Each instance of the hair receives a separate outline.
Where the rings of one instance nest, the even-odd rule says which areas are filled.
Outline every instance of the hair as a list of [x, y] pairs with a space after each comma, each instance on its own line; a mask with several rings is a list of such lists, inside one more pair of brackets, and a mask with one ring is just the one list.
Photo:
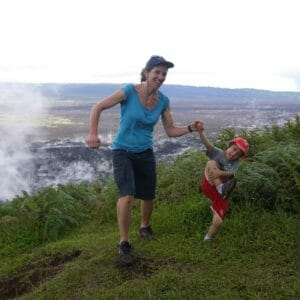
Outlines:
[[145, 82], [146, 81], [146, 77], [145, 72], [148, 71], [150, 71], [145, 68], [143, 68], [141, 72], [141, 82]]

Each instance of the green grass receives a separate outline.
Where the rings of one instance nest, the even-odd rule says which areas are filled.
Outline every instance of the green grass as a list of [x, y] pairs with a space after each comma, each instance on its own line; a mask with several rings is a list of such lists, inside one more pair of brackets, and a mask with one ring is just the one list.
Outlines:
[[[156, 241], [144, 241], [137, 234], [140, 219], [138, 199], [134, 203], [130, 234], [135, 262], [131, 267], [120, 266], [118, 259], [118, 233], [115, 210], [117, 195], [116, 188], [110, 180], [104, 188], [98, 185], [73, 185], [61, 186], [56, 190], [47, 188], [32, 196], [25, 193], [9, 202], [0, 204], [0, 299], [16, 298], [21, 299], [300, 299], [299, 232], [300, 219], [299, 146], [300, 121], [297, 116], [295, 123], [289, 123], [282, 128], [273, 127], [264, 133], [251, 132], [247, 137], [255, 149], [248, 160], [242, 163], [238, 175], [238, 185], [232, 195], [229, 212], [215, 240], [211, 243], [204, 243], [203, 239], [212, 217], [208, 200], [199, 193], [199, 182], [207, 157], [198, 150], [181, 155], [173, 164], [158, 165], [158, 178], [157, 199], [152, 218], [152, 225], [158, 237]], [[233, 133], [227, 130], [223, 136], [230, 138]]]
[[[282, 211], [274, 212], [256, 210], [252, 207], [233, 207], [216, 240], [210, 244], [205, 244], [202, 240], [206, 226], [196, 226], [204, 221], [200, 217], [206, 214], [207, 206], [200, 204], [206, 200], [200, 199], [191, 199], [185, 203], [183, 215], [191, 217], [189, 222], [178, 223], [174, 216], [178, 212], [167, 214], [171, 208], [166, 205], [155, 209], [153, 216], [153, 225], [158, 236], [158, 241], [143, 241], [137, 235], [138, 221], [138, 211], [136, 207], [134, 213], [135, 218], [131, 227], [131, 240], [134, 247], [133, 252], [136, 257], [136, 263], [131, 267], [119, 266], [117, 247], [118, 236], [116, 224], [104, 225], [94, 221], [75, 231], [66, 238], [27, 249], [16, 254], [12, 257], [1, 257], [0, 279], [2, 283], [9, 278], [22, 274], [21, 282], [30, 287], [30, 275], [39, 270], [46, 275], [40, 282], [33, 282], [33, 286], [20, 299], [200, 299], [296, 299], [299, 294], [300, 281], [297, 266], [299, 244], [296, 232], [299, 227], [299, 219]], [[58, 266], [53, 265], [53, 258], [72, 256], [77, 250], [77, 256]], [[196, 210], [200, 212], [199, 216], [190, 214], [191, 208], [199, 206]], [[203, 222], [208, 224], [208, 219]]]

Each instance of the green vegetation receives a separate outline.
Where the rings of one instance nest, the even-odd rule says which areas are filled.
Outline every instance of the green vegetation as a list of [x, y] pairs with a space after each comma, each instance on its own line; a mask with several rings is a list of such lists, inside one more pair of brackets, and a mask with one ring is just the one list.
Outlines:
[[[32, 196], [26, 193], [0, 205], [0, 299], [16, 298], [23, 299], [299, 299], [300, 284], [299, 269], [300, 156], [300, 117], [296, 116], [295, 120], [289, 121], [283, 127], [273, 126], [264, 130], [242, 131], [238, 133], [249, 140], [251, 147], [249, 158], [242, 162], [238, 175], [238, 184], [232, 195], [229, 215], [215, 241], [205, 245], [202, 240], [211, 218], [208, 200], [199, 192], [199, 182], [207, 159], [204, 153], [192, 150], [180, 156], [172, 164], [159, 164], [158, 169], [158, 180], [157, 199], [152, 221], [153, 227], [158, 237], [158, 241], [145, 241], [138, 238], [137, 230], [139, 223], [139, 202], [135, 201], [131, 232], [131, 239], [136, 260], [132, 268], [118, 265], [118, 235], [115, 212], [117, 194], [114, 183], [110, 181], [105, 186], [84, 184], [60, 186], [56, 188], [46, 188]], [[223, 147], [237, 133], [227, 128], [220, 135], [217, 145]]]

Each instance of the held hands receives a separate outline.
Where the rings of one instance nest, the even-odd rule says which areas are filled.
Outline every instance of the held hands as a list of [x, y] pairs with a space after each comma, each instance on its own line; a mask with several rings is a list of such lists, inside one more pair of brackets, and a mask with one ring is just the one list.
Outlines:
[[200, 120], [201, 121], [197, 121], [196, 120], [195, 125], [196, 130], [194, 131], [203, 132], [204, 130], [204, 123]]
[[101, 143], [100, 138], [99, 139], [98, 135], [94, 134], [89, 134], [86, 140], [87, 145], [91, 148], [94, 149], [100, 148], [99, 147]]
[[189, 127], [189, 131], [192, 132], [197, 131], [199, 132], [204, 130], [204, 125], [202, 121], [201, 120], [197, 120], [199, 121], [196, 121], [190, 125], [187, 127]]

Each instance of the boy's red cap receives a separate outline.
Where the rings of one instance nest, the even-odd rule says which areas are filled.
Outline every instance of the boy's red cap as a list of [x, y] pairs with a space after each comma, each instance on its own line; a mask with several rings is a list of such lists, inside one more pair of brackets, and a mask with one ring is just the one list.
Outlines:
[[243, 157], [246, 157], [248, 154], [249, 148], [249, 144], [247, 140], [243, 138], [239, 137], [235, 137], [237, 138], [232, 139], [229, 144], [229, 145], [236, 144], [239, 149], [244, 153]]

